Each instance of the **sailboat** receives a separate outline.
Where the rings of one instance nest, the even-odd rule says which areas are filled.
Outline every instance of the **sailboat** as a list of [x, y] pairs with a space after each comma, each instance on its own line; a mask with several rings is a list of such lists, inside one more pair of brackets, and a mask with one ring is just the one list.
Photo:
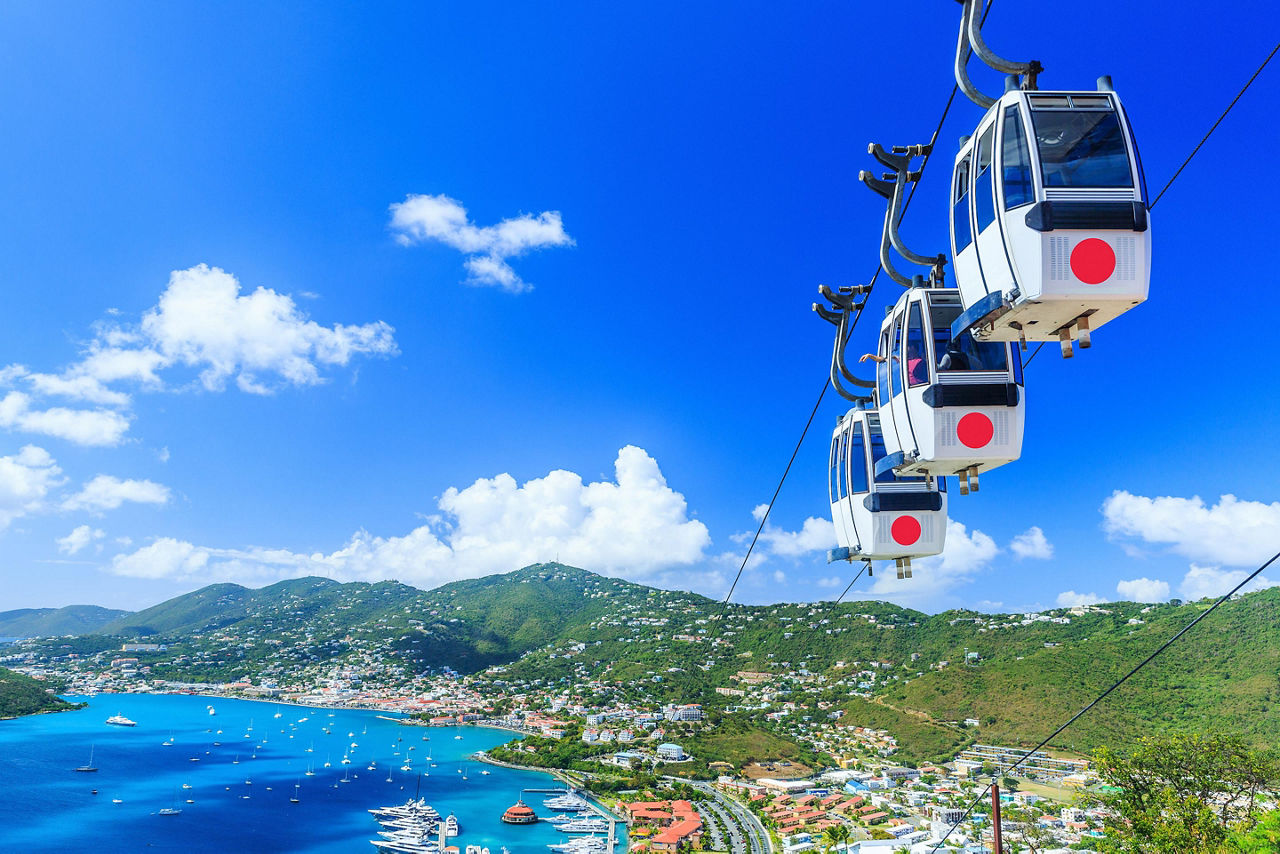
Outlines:
[[295, 785], [295, 791], [294, 796], [290, 798], [290, 803], [299, 803], [299, 799], [298, 794], [300, 787], [300, 783]]
[[172, 806], [168, 808], [161, 808], [157, 814], [163, 816], [172, 816], [181, 814], [182, 810], [177, 807], [177, 791], [175, 787]]
[[314, 776], [315, 774], [313, 767], [311, 763], [309, 763], [306, 771], [304, 776]]
[[84, 765], [76, 767], [74, 770], [78, 772], [96, 772], [100, 769], [93, 765], [93, 758], [94, 746], [91, 745], [91, 751], [88, 763]]

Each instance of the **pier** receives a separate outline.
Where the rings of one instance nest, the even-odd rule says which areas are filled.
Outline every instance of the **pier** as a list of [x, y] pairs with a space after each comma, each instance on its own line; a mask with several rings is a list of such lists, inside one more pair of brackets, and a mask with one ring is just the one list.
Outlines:
[[522, 794], [529, 793], [559, 795], [577, 795], [586, 803], [589, 810], [597, 816], [609, 822], [609, 830], [607, 840], [607, 854], [613, 854], [617, 846], [617, 824], [624, 823], [622, 819], [596, 802], [581, 791], [570, 786], [564, 788], [526, 788], [521, 790]]

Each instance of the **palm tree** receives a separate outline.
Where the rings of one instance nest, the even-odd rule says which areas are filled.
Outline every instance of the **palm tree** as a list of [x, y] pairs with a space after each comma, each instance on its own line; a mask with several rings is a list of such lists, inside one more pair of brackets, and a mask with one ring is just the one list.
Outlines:
[[823, 851], [829, 854], [840, 844], [848, 841], [851, 834], [850, 829], [843, 822], [826, 828], [823, 832], [822, 838], [824, 843]]

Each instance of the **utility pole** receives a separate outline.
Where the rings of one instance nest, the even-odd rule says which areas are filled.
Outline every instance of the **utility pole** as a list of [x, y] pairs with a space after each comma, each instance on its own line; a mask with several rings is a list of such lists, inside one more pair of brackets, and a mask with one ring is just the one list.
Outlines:
[[1000, 806], [999, 787], [998, 778], [994, 778], [991, 787], [993, 827], [993, 836], [994, 850], [995, 854], [1002, 854], [1003, 850], [1002, 845], [1002, 840]]

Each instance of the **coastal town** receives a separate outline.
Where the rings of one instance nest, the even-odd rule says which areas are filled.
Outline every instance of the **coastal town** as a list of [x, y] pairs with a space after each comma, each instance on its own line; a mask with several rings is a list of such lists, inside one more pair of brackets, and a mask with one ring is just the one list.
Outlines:
[[[896, 736], [837, 712], [815, 715], [825, 701], [806, 702], [805, 691], [822, 696], [827, 687], [817, 679], [795, 691], [791, 670], [741, 670], [719, 692], [731, 714], [740, 704], [757, 706], [776, 733], [804, 746], [807, 762], [762, 754], [740, 764], [700, 757], [700, 746], [714, 741], [718, 729], [729, 725], [724, 709], [711, 710], [698, 703], [637, 702], [613, 683], [592, 678], [566, 688], [513, 681], [503, 665], [466, 677], [451, 671], [416, 676], [403, 686], [392, 686], [374, 662], [332, 664], [317, 684], [295, 684], [262, 675], [221, 683], [154, 679], [155, 660], [172, 652], [164, 643], [131, 642], [90, 656], [70, 652], [45, 658], [49, 643], [21, 642], [8, 648], [1, 664], [62, 686], [66, 694], [141, 693], [195, 693], [216, 697], [240, 697], [324, 708], [369, 709], [401, 718], [409, 725], [499, 727], [520, 737], [475, 759], [552, 772], [571, 789], [590, 793], [606, 814], [625, 822], [631, 851], [710, 850], [741, 854], [818, 851], [932, 851], [944, 837], [949, 848], [968, 852], [991, 851], [993, 832], [990, 804], [970, 812], [966, 809], [991, 779], [1004, 779], [1002, 828], [1005, 839], [1032, 839], [1040, 850], [1085, 849], [1103, 834], [1104, 813], [1090, 803], [1089, 791], [1100, 783], [1087, 760], [974, 743], [945, 762], [902, 762]], [[843, 663], [859, 685], [878, 678], [875, 665]], [[980, 732], [981, 721], [968, 719], [957, 724]], [[573, 656], [582, 651], [571, 648], [554, 654]], [[1018, 762], [1016, 777], [1004, 772]]]

